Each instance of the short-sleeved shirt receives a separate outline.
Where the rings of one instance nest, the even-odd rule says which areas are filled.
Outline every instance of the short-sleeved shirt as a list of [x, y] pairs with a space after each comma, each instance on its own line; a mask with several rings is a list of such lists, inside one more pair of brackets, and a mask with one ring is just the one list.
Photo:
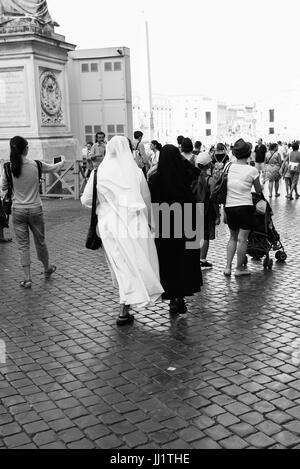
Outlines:
[[265, 162], [265, 158], [266, 156], [267, 150], [266, 146], [262, 144], [261, 146], [257, 145], [255, 149], [255, 162], [258, 163], [263, 163]]
[[248, 206], [253, 204], [252, 196], [251, 191], [254, 181], [259, 178], [259, 174], [256, 168], [250, 165], [232, 164], [229, 170], [228, 177], [228, 183], [227, 196], [226, 207]]
[[101, 156], [103, 156], [104, 158], [106, 148], [106, 144], [104, 143], [99, 143], [101, 144], [95, 143], [92, 148], [90, 152], [90, 157]]
[[[38, 168], [36, 162], [26, 158], [25, 160], [24, 158], [20, 177], [16, 178], [12, 175], [13, 185], [13, 196], [12, 194], [13, 207], [34, 208], [42, 205], [39, 190], [39, 184], [40, 184]], [[42, 162], [42, 173], [52, 172], [55, 165], [49, 164]], [[8, 182], [4, 173], [2, 184], [2, 189], [4, 192], [8, 190]]]

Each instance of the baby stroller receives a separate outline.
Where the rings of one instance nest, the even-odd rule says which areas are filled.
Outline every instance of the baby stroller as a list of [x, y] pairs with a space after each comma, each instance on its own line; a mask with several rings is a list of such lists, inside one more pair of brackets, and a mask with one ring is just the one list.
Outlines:
[[[285, 262], [287, 258], [287, 255], [281, 242], [280, 236], [274, 226], [272, 219], [273, 213], [270, 204], [267, 202], [266, 214], [260, 214], [255, 211], [253, 230], [250, 233], [248, 243], [247, 254], [255, 259], [260, 260], [264, 257], [263, 265], [264, 269], [268, 269], [271, 270], [273, 266], [273, 259], [270, 258], [270, 251], [276, 251], [275, 257], [278, 262]], [[255, 205], [262, 199], [259, 195], [253, 192], [252, 196], [254, 205]], [[245, 266], [248, 262], [248, 259], [246, 255]]]

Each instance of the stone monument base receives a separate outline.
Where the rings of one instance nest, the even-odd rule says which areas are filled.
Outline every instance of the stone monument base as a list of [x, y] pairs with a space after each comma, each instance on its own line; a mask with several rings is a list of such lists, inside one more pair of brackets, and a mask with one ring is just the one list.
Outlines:
[[70, 121], [70, 107], [67, 75], [66, 71], [69, 51], [74, 50], [75, 46], [66, 42], [64, 36], [55, 34], [50, 27], [47, 31], [32, 24], [23, 24], [20, 20], [17, 26], [9, 22], [5, 28], [0, 29], [0, 159], [8, 159], [10, 154], [9, 141], [12, 137], [19, 135], [27, 139], [29, 143], [29, 158], [33, 160], [38, 159], [46, 162], [53, 163], [53, 158], [60, 155], [64, 155], [67, 161], [75, 161], [81, 153], [77, 140], [72, 135]]
[[[70, 162], [81, 158], [81, 149], [78, 141], [73, 138], [68, 138], [34, 139], [28, 138], [29, 148], [28, 158], [35, 160], [37, 159], [52, 164], [54, 157], [64, 155], [66, 160]], [[9, 140], [0, 140], [0, 159], [9, 160], [10, 152]], [[13, 138], [15, 135], [11, 135]]]

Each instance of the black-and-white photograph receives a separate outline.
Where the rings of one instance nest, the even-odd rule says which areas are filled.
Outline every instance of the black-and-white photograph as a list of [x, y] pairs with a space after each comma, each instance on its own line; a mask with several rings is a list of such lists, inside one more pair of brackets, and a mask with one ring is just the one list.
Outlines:
[[300, 449], [300, 194], [300, 119], [299, 4], [298, 0], [185, 0], [129, 0], [72, 2], [67, 0], [0, 0], [0, 449], [51, 449], [100, 450], [103, 467], [146, 467], [170, 465], [190, 465], [200, 462], [199, 449]]

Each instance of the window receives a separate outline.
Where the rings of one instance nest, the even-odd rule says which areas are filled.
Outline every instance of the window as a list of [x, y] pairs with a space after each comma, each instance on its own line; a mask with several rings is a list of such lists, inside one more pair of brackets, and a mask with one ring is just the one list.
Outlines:
[[91, 72], [98, 72], [98, 63], [91, 63]]
[[206, 125], [210, 125], [211, 123], [211, 112], [207, 112], [205, 113], [206, 117]]
[[89, 72], [89, 64], [87, 63], [83, 63], [85, 64], [81, 64], [81, 71], [82, 73], [86, 73]]
[[211, 129], [206, 129], [206, 136], [211, 136]]
[[115, 125], [111, 124], [107, 126], [108, 140], [109, 140], [116, 135], [125, 135], [125, 128], [124, 124], [119, 124]]
[[122, 69], [122, 63], [120, 62], [114, 62], [114, 71], [121, 71]]
[[105, 72], [109, 72], [112, 71], [112, 63], [110, 62], [105, 62], [104, 67]]
[[271, 135], [275, 133], [274, 128], [269, 128], [269, 134]]
[[272, 108], [272, 110], [269, 110], [269, 122], [271, 123], [275, 122], [275, 112]]
[[95, 142], [96, 133], [101, 132], [101, 126], [99, 125], [85, 125], [85, 138], [86, 142]]

